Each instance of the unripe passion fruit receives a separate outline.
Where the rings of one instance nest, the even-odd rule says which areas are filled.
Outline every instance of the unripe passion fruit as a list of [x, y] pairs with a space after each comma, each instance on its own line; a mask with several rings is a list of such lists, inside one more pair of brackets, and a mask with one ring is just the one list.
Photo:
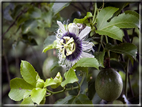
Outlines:
[[[56, 65], [58, 62], [58, 58], [54, 56], [50, 57], [49, 57], [44, 61], [42, 69], [43, 71], [43, 76], [46, 78], [50, 78], [50, 77], [54, 78], [59, 71], [61, 74], [62, 75], [64, 71], [64, 69], [63, 68], [58, 66], [58, 67], [53, 68], [55, 63]], [[52, 69], [53, 69], [53, 70], [52, 71]]]
[[120, 95], [122, 91], [123, 86], [123, 82], [121, 78], [121, 77], [118, 72], [111, 68], [108, 68], [101, 70], [97, 76], [96, 80], [95, 81], [95, 87], [96, 91], [100, 98], [101, 98], [107, 101], [112, 101], [118, 98]]

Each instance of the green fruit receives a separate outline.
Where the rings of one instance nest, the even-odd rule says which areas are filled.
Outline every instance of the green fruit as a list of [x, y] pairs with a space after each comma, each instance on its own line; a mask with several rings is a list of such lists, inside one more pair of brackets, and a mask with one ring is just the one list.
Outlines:
[[46, 78], [50, 78], [50, 77], [54, 78], [58, 72], [60, 72], [62, 76], [64, 72], [64, 69], [60, 66], [58, 66], [58, 58], [54, 56], [51, 57], [49, 57], [44, 61], [42, 69], [43, 75], [45, 78], [46, 80]]
[[112, 101], [118, 98], [120, 95], [122, 91], [123, 86], [123, 82], [121, 77], [118, 72], [111, 68], [107, 68], [102, 70], [101, 70], [97, 76], [96, 80], [95, 81], [95, 87], [96, 91], [100, 98], [101, 98], [107, 101]]

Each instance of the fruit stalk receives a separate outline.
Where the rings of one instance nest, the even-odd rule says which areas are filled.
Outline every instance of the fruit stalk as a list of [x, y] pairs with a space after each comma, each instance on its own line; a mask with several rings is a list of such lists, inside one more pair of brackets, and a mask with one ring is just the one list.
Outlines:
[[128, 77], [129, 65], [129, 59], [128, 59], [126, 72], [125, 75], [125, 86], [124, 90], [125, 88], [124, 93], [127, 98], [127, 87]]
[[105, 62], [104, 66], [105, 64], [105, 68], [111, 68], [110, 63], [110, 58], [106, 58]]

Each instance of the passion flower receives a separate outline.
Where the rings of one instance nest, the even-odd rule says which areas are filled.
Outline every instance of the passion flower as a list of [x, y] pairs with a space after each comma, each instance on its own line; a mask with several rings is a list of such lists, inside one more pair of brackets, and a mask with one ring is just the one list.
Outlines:
[[94, 56], [93, 55], [89, 53], [89, 52], [94, 49], [92, 48], [94, 44], [92, 42], [86, 41], [87, 36], [91, 30], [91, 27], [87, 26], [84, 28], [82, 24], [79, 24], [71, 23], [68, 25], [64, 25], [59, 21], [57, 21], [58, 26], [59, 24], [59, 30], [58, 28], [56, 36], [57, 42], [57, 48], [59, 51], [59, 55], [58, 53], [59, 59], [59, 64], [67, 69], [67, 70], [72, 66], [80, 59], [84, 57], [89, 57], [93, 58]]

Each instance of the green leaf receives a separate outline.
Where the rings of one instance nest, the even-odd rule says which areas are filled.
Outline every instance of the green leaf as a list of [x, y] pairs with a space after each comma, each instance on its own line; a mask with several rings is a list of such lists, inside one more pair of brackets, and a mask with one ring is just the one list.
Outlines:
[[53, 43], [54, 41], [55, 39], [56, 41], [56, 36], [54, 35], [50, 35], [52, 36], [48, 36], [44, 41], [43, 46], [44, 48], [49, 45]]
[[136, 11], [128, 10], [124, 12], [126, 13], [124, 14], [129, 14], [133, 15], [139, 19], [139, 15], [140, 16]]
[[[68, 91], [69, 96], [70, 95], [74, 95], [74, 96], [78, 95], [78, 94], [80, 91], [78, 88], [77, 89], [73, 89]], [[66, 89], [67, 88], [77, 87], [78, 85], [76, 82], [75, 83], [69, 84], [66, 85]], [[77, 72], [77, 71], [76, 70], [76, 72]], [[79, 78], [78, 77], [78, 79], [79, 79]]]
[[32, 19], [31, 19], [27, 21], [22, 25], [22, 30], [23, 34], [25, 34], [37, 27], [37, 21]]
[[29, 16], [23, 15], [21, 15], [17, 20], [17, 27], [18, 27], [24, 23], [28, 20], [29, 20]]
[[91, 17], [92, 17], [92, 13], [91, 12], [87, 12], [86, 16], [84, 18], [80, 19], [75, 18], [73, 22], [76, 23], [88, 23], [88, 20], [87, 19]]
[[51, 86], [52, 85], [56, 85], [56, 83], [53, 78], [46, 79], [46, 82], [44, 83], [44, 87]]
[[109, 50], [116, 53], [124, 54], [132, 56], [135, 60], [136, 59], [137, 49], [137, 48], [134, 44], [128, 43], [122, 43], [118, 45], [111, 45], [107, 44], [105, 48], [108, 50]]
[[[90, 101], [88, 97], [84, 94], [80, 94], [80, 95], [75, 97], [69, 101], [69, 104], [92, 104], [92, 101]], [[92, 105], [92, 106], [93, 106], [94, 105]]]
[[21, 78], [15, 78], [11, 80], [10, 83], [10, 87], [11, 89], [8, 95], [12, 100], [18, 101], [22, 100], [24, 95], [27, 90], [32, 90], [34, 87], [26, 82], [26, 81]]
[[104, 62], [105, 50], [102, 52], [95, 52], [95, 56], [99, 63], [99, 66], [104, 67]]
[[24, 80], [28, 83], [34, 86], [36, 86], [36, 77], [38, 74], [33, 67], [29, 62], [21, 60], [23, 61], [21, 61], [20, 70], [21, 74]]
[[29, 33], [25, 34], [23, 34], [22, 37], [22, 42], [26, 43], [26, 44], [34, 46], [38, 44], [37, 43], [33, 34]]
[[98, 69], [99, 69], [98, 66], [99, 68], [99, 64], [96, 58], [81, 58], [77, 63], [76, 62], [72, 68], [81, 67], [94, 67]]
[[23, 99], [29, 97], [31, 93], [31, 90], [26, 90], [24, 94]]
[[45, 104], [46, 100], [46, 97], [44, 97], [42, 101], [41, 100], [40, 104]]
[[100, 34], [101, 35], [106, 35], [114, 39], [116, 39], [122, 41], [123, 35], [124, 35], [121, 29], [119, 28], [132, 28], [139, 27], [139, 20], [135, 15], [129, 14], [124, 14], [126, 13], [121, 14], [118, 16], [116, 16], [113, 18], [108, 22], [108, 18], [109, 20], [113, 15], [118, 9], [118, 8], [111, 7], [107, 7], [103, 9], [98, 13], [97, 18], [97, 28], [96, 33]]
[[39, 78], [37, 80], [36, 87], [39, 88], [43, 88], [44, 86], [44, 80], [43, 80]]
[[[92, 104], [92, 101], [90, 101], [88, 97], [84, 94], [81, 94], [77, 96], [71, 96], [71, 95], [66, 97], [63, 99], [57, 101], [56, 104]], [[92, 105], [92, 106], [93, 106], [94, 105]]]
[[47, 11], [49, 12], [43, 12], [42, 17], [45, 22], [44, 24], [46, 25], [44, 26], [51, 27], [52, 19], [52, 11]]
[[54, 44], [51, 44], [45, 47], [42, 52], [46, 53], [47, 50], [48, 52], [48, 50], [56, 48], [57, 44], [57, 43], [56, 39], [53, 43]]
[[101, 35], [106, 35], [110, 37], [111, 38], [116, 39], [122, 41], [122, 39], [124, 35], [121, 29], [115, 26], [110, 27], [99, 30], [96, 30], [96, 34], [97, 33]]
[[135, 28], [139, 27], [139, 19], [135, 16], [131, 14], [127, 14], [123, 13], [124, 14], [120, 14], [120, 15], [115, 17], [105, 26], [100, 29], [104, 29], [107, 28], [111, 26], [116, 26], [120, 28], [133, 28], [137, 27]]
[[56, 88], [61, 85], [62, 79], [63, 79], [59, 71], [54, 79], [55, 84], [56, 83], [55, 85], [51, 85], [51, 88]]
[[[27, 97], [26, 99], [25, 97], [21, 103], [21, 107], [25, 106], [24, 105], [27, 107], [29, 105], [30, 106], [34, 106], [34, 104], [31, 98], [32, 97]], [[25, 104], [26, 104], [27, 105], [25, 105]]]
[[72, 99], [74, 96], [70, 95], [67, 96], [63, 99], [61, 99], [55, 102], [55, 104], [68, 104], [68, 101]]
[[23, 9], [23, 8], [22, 4], [18, 4], [20, 5], [17, 5], [13, 8], [15, 9], [10, 12], [12, 12], [11, 15], [13, 19], [17, 19], [16, 18], [20, 13]]
[[65, 3], [54, 3], [52, 7], [52, 8], [54, 15], [55, 15], [64, 8], [68, 6], [69, 4], [70, 3], [67, 3], [72, 0], [68, 0], [68, 2]]
[[78, 81], [78, 79], [75, 73], [74, 69], [70, 68], [66, 73], [64, 73], [65, 80], [61, 83], [62, 88], [63, 87], [67, 84], [69, 83], [73, 83]]
[[40, 104], [40, 103], [44, 98], [46, 94], [46, 89], [36, 88], [34, 88], [31, 93], [31, 97], [32, 101], [38, 104]]
[[41, 17], [41, 13], [42, 13], [40, 9], [34, 6], [35, 7], [33, 7], [28, 10], [30, 17], [30, 18], [34, 18], [35, 19], [36, 18], [40, 18]]
[[119, 8], [111, 7], [107, 7], [103, 9], [98, 13], [98, 14], [96, 18], [97, 20], [97, 29], [99, 29], [99, 30], [103, 28], [107, 23], [107, 20], [111, 18], [113, 15]]

